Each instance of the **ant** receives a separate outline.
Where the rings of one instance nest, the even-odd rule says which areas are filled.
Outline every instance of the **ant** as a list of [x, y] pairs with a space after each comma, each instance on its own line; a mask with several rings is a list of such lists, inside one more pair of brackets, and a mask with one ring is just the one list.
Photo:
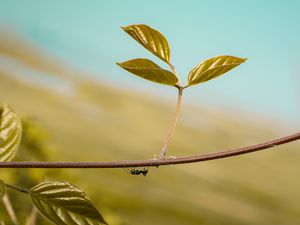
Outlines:
[[148, 172], [148, 168], [147, 170], [145, 166], [144, 169], [141, 170], [133, 168], [127, 169], [129, 168], [124, 168], [126, 172], [130, 173], [132, 175], [138, 175], [143, 174], [141, 175], [146, 176]]

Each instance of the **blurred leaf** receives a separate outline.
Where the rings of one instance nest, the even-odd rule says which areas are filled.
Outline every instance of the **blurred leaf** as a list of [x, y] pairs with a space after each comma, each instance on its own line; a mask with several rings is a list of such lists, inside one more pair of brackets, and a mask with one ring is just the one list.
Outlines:
[[205, 82], [212, 79], [217, 77], [225, 73], [244, 62], [248, 59], [244, 58], [240, 58], [232, 56], [219, 56], [204, 61], [197, 66], [189, 73], [188, 78], [188, 86], [190, 86]]
[[[35, 118], [29, 117], [22, 117], [22, 138], [18, 153], [15, 158], [15, 160], [26, 161], [45, 161], [49, 160], [49, 152], [53, 152], [50, 141], [50, 131], [46, 129], [44, 125], [40, 121]], [[38, 182], [33, 182], [36, 183]]]
[[170, 62], [170, 48], [166, 39], [160, 32], [154, 29], [147, 25], [141, 24], [137, 24], [139, 25], [134, 25], [123, 27], [121, 28], [148, 50], [155, 55], [164, 61], [168, 63]]
[[17, 115], [15, 113], [10, 106], [6, 105], [1, 108], [0, 109], [0, 161], [10, 161], [14, 156], [18, 148], [21, 139], [22, 133], [22, 126], [21, 121]]
[[107, 224], [101, 215], [98, 211], [92, 204], [83, 191], [72, 185], [67, 182], [52, 181], [48, 181], [39, 184], [32, 188], [29, 193], [34, 204], [44, 216], [50, 220], [58, 225], [96, 225]]
[[130, 72], [145, 79], [155, 82], [167, 85], [175, 86], [178, 81], [178, 79], [176, 75], [169, 71], [163, 69], [153, 62], [147, 59], [142, 58], [138, 58], [138, 59], [129, 60], [125, 62], [121, 63], [117, 63], [117, 65]]
[[6, 187], [4, 182], [0, 179], [0, 202], [1, 200], [5, 194], [5, 191]]

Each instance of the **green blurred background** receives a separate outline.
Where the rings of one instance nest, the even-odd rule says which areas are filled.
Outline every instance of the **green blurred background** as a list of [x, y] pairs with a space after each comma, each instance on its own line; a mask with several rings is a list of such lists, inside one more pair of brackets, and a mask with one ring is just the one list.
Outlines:
[[[220, 78], [187, 90], [183, 100], [183, 108], [169, 154], [178, 156], [198, 154], [250, 145], [298, 131], [299, 123], [299, 46], [300, 35], [298, 23], [300, 19], [298, 1], [177, 1], [148, 1], [2, 1], [0, 3], [0, 103], [9, 103], [23, 118], [24, 136], [16, 160], [63, 160], [102, 161], [151, 158], [159, 152], [174, 115], [177, 90], [138, 79], [115, 66], [115, 62], [138, 57], [147, 57], [156, 60], [118, 27], [134, 23], [146, 23], [157, 28], [166, 35], [171, 45], [173, 61], [184, 80], [188, 71], [203, 59], [222, 54], [230, 54], [250, 59], [241, 67]], [[7, 182], [28, 188], [45, 179], [67, 180], [84, 190], [109, 223], [113, 225], [168, 224], [178, 225], [221, 224], [299, 224], [300, 218], [299, 143], [295, 142], [272, 150], [226, 159], [196, 164], [151, 168], [147, 177], [131, 176], [122, 169], [77, 170], [73, 169], [60, 170], [28, 169], [24, 170], [0, 169], [0, 178]], [[28, 196], [8, 190], [19, 220], [24, 224], [32, 209]], [[0, 203], [0, 219], [10, 224], [5, 210]], [[51, 224], [39, 215], [37, 224]]]

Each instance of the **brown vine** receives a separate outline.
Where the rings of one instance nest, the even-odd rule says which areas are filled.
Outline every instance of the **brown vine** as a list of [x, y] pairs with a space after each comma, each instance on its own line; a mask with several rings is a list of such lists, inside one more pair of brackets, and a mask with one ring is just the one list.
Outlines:
[[174, 158], [158, 159], [134, 160], [115, 161], [107, 162], [62, 162], [48, 162], [30, 161], [8, 162], [0, 162], [0, 168], [113, 168], [136, 167], [156, 167], [164, 165], [181, 164], [193, 163], [218, 159], [236, 156], [271, 148], [295, 141], [300, 139], [300, 132], [269, 141], [258, 144], [240, 148], [229, 150], [220, 151], [216, 152], [199, 155]]

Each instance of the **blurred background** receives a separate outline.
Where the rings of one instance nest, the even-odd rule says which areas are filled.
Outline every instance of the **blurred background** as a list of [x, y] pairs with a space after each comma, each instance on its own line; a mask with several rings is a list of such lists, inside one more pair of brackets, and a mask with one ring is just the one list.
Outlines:
[[[16, 160], [64, 160], [101, 161], [150, 158], [159, 153], [174, 115], [177, 89], [145, 81], [120, 69], [115, 63], [146, 56], [163, 67], [168, 68], [121, 30], [120, 26], [145, 23], [161, 31], [167, 38], [171, 47], [171, 61], [177, 67], [182, 83], [186, 82], [188, 72], [201, 61], [219, 55], [230, 55], [249, 58], [246, 63], [219, 78], [186, 90], [183, 101], [183, 108], [169, 154], [178, 156], [199, 154], [254, 144], [299, 131], [300, 95], [300, 13], [300, 2], [295, 0], [279, 1], [157, 1], [68, 1], [0, 0], [0, 103], [9, 103], [23, 119], [24, 133], [21, 147]], [[300, 182], [298, 178], [300, 166], [299, 143], [295, 142], [272, 150], [232, 158], [196, 164], [151, 168], [147, 177], [131, 176], [121, 169], [77, 170], [60, 170], [28, 169], [24, 170], [0, 169], [0, 179], [28, 188], [45, 179], [68, 180], [85, 191], [109, 223], [113, 225], [164, 224], [182, 225], [217, 224], [298, 224], [300, 219]], [[21, 225], [33, 209], [29, 199], [22, 194], [8, 191]], [[0, 203], [0, 220], [11, 225], [4, 207]], [[36, 224], [51, 224], [39, 215]]]

